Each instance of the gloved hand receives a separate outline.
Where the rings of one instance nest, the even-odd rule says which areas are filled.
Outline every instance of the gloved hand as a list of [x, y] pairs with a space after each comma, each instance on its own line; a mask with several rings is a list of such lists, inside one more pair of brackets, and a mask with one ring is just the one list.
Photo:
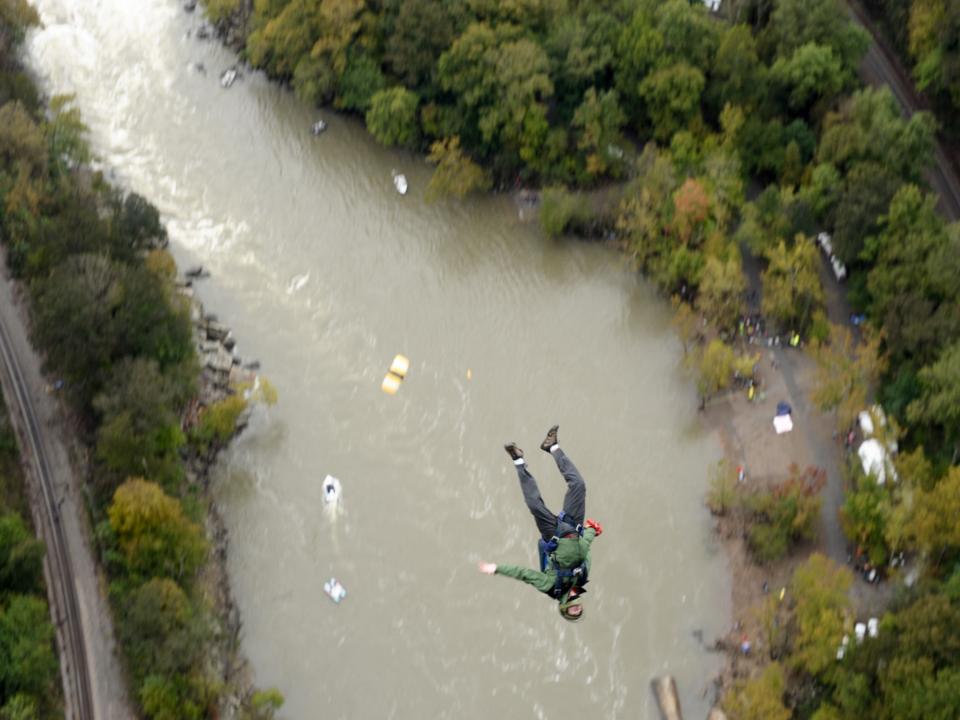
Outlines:
[[602, 534], [603, 530], [602, 526], [596, 521], [592, 519], [587, 519], [584, 523], [585, 527], [593, 528], [597, 537], [598, 537]]

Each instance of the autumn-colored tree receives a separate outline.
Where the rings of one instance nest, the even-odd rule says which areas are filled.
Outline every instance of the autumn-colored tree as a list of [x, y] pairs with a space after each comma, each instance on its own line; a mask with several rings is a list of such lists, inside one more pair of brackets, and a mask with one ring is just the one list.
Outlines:
[[697, 303], [699, 309], [714, 326], [721, 330], [729, 330], [735, 327], [737, 322], [742, 315], [744, 307], [743, 295], [746, 289], [746, 280], [743, 273], [742, 262], [739, 253], [734, 251], [726, 261], [712, 255], [708, 257], [700, 282]]
[[135, 477], [122, 485], [116, 491], [108, 513], [110, 525], [130, 572], [144, 578], [161, 577], [190, 580], [206, 554], [206, 544], [200, 527], [185, 517], [180, 502], [165, 494], [159, 485]]
[[952, 466], [944, 477], [939, 480], [930, 492], [919, 492], [914, 495], [914, 504], [912, 516], [908, 522], [907, 531], [918, 549], [927, 554], [934, 566], [938, 566], [948, 552], [956, 552], [960, 547], [960, 525], [956, 522], [960, 514], [960, 467]]
[[796, 570], [790, 584], [790, 590], [793, 600], [793, 623], [791, 664], [796, 668], [817, 677], [836, 662], [836, 651], [842, 639], [851, 610], [851, 603], [847, 594], [852, 582], [852, 575], [848, 569], [838, 565], [828, 558], [816, 552]]
[[775, 662], [767, 665], [759, 675], [753, 678], [738, 680], [722, 701], [722, 707], [730, 720], [791, 720], [791, 711], [784, 705], [784, 697], [786, 689], [786, 679], [782, 666]]
[[778, 323], [783, 330], [806, 332], [814, 311], [823, 304], [823, 294], [818, 271], [820, 260], [815, 243], [802, 236], [798, 236], [790, 249], [783, 240], [766, 252], [768, 265], [762, 275], [763, 287], [762, 307], [764, 314]]
[[448, 194], [461, 199], [471, 192], [484, 190], [490, 187], [491, 181], [489, 174], [460, 149], [460, 140], [457, 136], [434, 142], [427, 160], [437, 166], [428, 186], [426, 194], [428, 199], [435, 199]]
[[680, 241], [686, 244], [692, 243], [698, 245], [702, 242], [705, 230], [704, 226], [710, 214], [711, 200], [702, 183], [693, 178], [688, 178], [673, 194], [674, 213], [673, 220], [673, 226]]
[[716, 393], [728, 387], [733, 379], [734, 350], [720, 339], [714, 339], [707, 345], [702, 354], [699, 361], [697, 385], [701, 398], [701, 406], [705, 405], [708, 399]]
[[682, 344], [685, 359], [699, 335], [700, 319], [691, 306], [676, 294], [670, 298], [673, 311], [671, 323]]
[[837, 325], [831, 325], [829, 344], [815, 344], [814, 351], [818, 369], [816, 385], [812, 394], [812, 400], [821, 411], [836, 411], [838, 428], [849, 428], [860, 411], [867, 407], [869, 395], [886, 368], [886, 358], [879, 352], [883, 334], [871, 331], [870, 326], [865, 326], [861, 342], [857, 342], [847, 328]]

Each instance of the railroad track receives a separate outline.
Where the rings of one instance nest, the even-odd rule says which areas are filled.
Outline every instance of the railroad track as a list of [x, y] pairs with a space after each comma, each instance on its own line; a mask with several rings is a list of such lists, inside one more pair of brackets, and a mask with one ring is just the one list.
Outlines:
[[61, 648], [61, 674], [63, 678], [67, 717], [76, 720], [95, 720], [88, 660], [72, 560], [61, 523], [54, 481], [43, 446], [41, 430], [27, 385], [14, 352], [6, 326], [0, 318], [0, 354], [10, 384], [7, 401], [11, 413], [17, 413], [21, 419], [21, 438], [40, 487], [42, 496], [41, 518], [45, 529], [43, 533], [47, 548], [46, 559], [50, 585], [48, 593], [57, 623], [57, 635]]

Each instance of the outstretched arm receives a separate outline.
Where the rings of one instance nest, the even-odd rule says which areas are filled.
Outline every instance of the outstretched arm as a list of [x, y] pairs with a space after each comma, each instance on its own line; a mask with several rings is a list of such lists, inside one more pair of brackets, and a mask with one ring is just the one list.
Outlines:
[[480, 571], [486, 574], [499, 574], [519, 580], [530, 585], [543, 592], [547, 592], [555, 585], [555, 576], [516, 565], [502, 565], [482, 562], [479, 566]]

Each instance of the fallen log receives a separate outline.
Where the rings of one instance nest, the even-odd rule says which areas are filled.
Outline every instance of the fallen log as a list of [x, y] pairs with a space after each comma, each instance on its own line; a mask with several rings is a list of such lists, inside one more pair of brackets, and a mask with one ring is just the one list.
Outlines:
[[661, 715], [663, 720], [682, 720], [682, 716], [676, 683], [673, 677], [669, 675], [654, 678], [651, 682], [651, 686], [657, 701]]

